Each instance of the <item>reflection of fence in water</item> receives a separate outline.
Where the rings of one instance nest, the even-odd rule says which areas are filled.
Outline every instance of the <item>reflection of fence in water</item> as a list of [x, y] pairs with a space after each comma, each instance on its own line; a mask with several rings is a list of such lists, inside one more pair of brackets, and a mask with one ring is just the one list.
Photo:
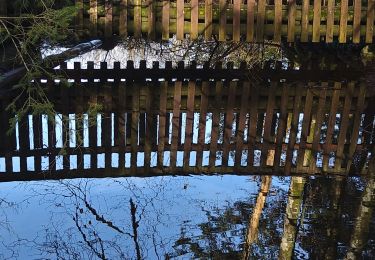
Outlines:
[[[57, 85], [50, 87], [50, 98], [59, 113], [53, 123], [45, 116], [30, 116], [19, 123], [12, 137], [6, 137], [4, 127], [1, 131], [1, 144], [0, 162], [2, 170], [8, 173], [20, 171], [27, 174], [1, 174], [2, 178], [42, 178], [37, 174], [43, 170], [56, 171], [67, 176], [93, 176], [175, 174], [206, 173], [278, 173], [282, 174], [297, 173], [348, 173], [355, 152], [372, 144], [371, 137], [373, 130], [374, 114], [363, 113], [367, 102], [366, 87], [361, 83], [352, 80], [346, 83], [328, 81], [322, 83], [314, 82], [304, 83], [300, 81], [288, 82], [273, 81], [269, 84], [253, 84], [246, 80], [184, 80], [122, 81], [118, 78], [113, 82], [95, 82], [100, 73], [93, 73], [88, 81], [79, 83], [74, 87], [68, 88]], [[103, 112], [99, 115], [86, 115], [89, 102], [103, 104]], [[3, 108], [7, 104], [5, 99], [2, 106], [1, 122], [7, 122], [10, 116]], [[61, 113], [70, 119], [62, 124]], [[82, 79], [88, 79], [82, 71]], [[88, 124], [96, 120], [96, 125]]]
[[[231, 1], [195, 0], [188, 1], [180, 0], [175, 1], [131, 0], [76, 0], [71, 2], [76, 4], [77, 8], [76, 26], [79, 31], [85, 30], [90, 32], [91, 37], [103, 34], [107, 37], [114, 35], [139, 37], [143, 34], [152, 39], [158, 38], [169, 39], [172, 34], [176, 35], [177, 39], [181, 39], [188, 35], [190, 39], [195, 39], [200, 35], [204, 36], [206, 40], [211, 40], [213, 35], [217, 35], [220, 41], [245, 39], [249, 42], [262, 42], [266, 39], [280, 42], [283, 38], [290, 42], [298, 41], [305, 42], [318, 42], [322, 40], [326, 42], [332, 42], [337, 39], [341, 44], [350, 41], [356, 43], [362, 42], [371, 43], [373, 39], [374, 13], [374, 0], [369, 0], [366, 5], [359, 0], [350, 1], [343, 0], [336, 4], [333, 0], [323, 1], [315, 1], [311, 4], [306, 0], [296, 1], [236, 0]], [[0, 1], [0, 15], [7, 15], [7, 6], [6, 1]]]

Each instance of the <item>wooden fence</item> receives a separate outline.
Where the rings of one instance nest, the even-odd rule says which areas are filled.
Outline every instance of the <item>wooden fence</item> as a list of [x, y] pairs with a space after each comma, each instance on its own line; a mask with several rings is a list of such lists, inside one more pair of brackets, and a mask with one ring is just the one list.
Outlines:
[[334, 0], [318, 0], [311, 1], [307, 0], [291, 1], [275, 0], [271, 1], [261, 0], [235, 0], [231, 1], [223, 0], [193, 0], [189, 1], [179, 0], [174, 1], [132, 0], [75, 0], [79, 11], [76, 22], [77, 29], [89, 31], [91, 36], [102, 35], [109, 37], [115, 34], [124, 37], [131, 35], [137, 37], [146, 36], [151, 39], [169, 39], [173, 34], [180, 40], [186, 37], [194, 40], [201, 36], [210, 41], [213, 35], [217, 36], [219, 41], [232, 41], [262, 42], [266, 40], [294, 42], [317, 42], [324, 41], [328, 43], [335, 41], [342, 43], [350, 42], [357, 43], [363, 42], [372, 43], [373, 39], [374, 15], [374, 0], [363, 1], [359, 0], [343, 0], [336, 4]]
[[[374, 0], [342, 0], [338, 3], [333, 0], [316, 0], [312, 1], [306, 0], [291, 1], [281, 0], [231, 0], [192, 0], [188, 1], [180, 0], [173, 1], [165, 0], [160, 1], [144, 0], [72, 0], [72, 4], [76, 4], [78, 12], [75, 22], [78, 33], [88, 34], [92, 37], [98, 36], [109, 37], [116, 35], [123, 37], [130, 36], [168, 40], [173, 34], [180, 40], [186, 37], [194, 40], [201, 36], [210, 41], [214, 35], [221, 41], [232, 41], [262, 42], [266, 40], [294, 42], [319, 42], [324, 41], [328, 43], [336, 41], [343, 43], [349, 42], [358, 43], [372, 43], [374, 34]], [[9, 13], [6, 0], [0, 0], [0, 16]]]
[[[373, 93], [359, 80], [334, 81], [328, 78], [324, 80], [292, 80], [287, 77], [257, 82], [236, 76], [236, 69], [232, 69], [232, 77], [213, 79], [203, 79], [198, 75], [209, 74], [215, 69], [202, 68], [200, 73], [185, 74], [181, 67], [173, 70], [179, 76], [169, 78], [152, 76], [152, 69], [135, 69], [128, 62], [128, 68], [120, 70], [118, 62], [113, 69], [107, 69], [107, 64], [103, 63], [102, 68], [94, 69], [94, 63], [89, 63], [87, 69], [81, 69], [79, 63], [75, 63], [75, 69], [67, 70], [64, 64], [57, 74], [64, 75], [71, 87], [67, 87], [52, 78], [38, 81], [48, 89], [48, 97], [55, 105], [56, 115], [31, 115], [21, 119], [10, 137], [6, 135], [5, 126], [0, 131], [0, 180], [121, 176], [153, 176], [167, 174], [233, 173], [238, 174], [343, 174], [354, 173], [354, 165], [366, 160], [367, 152], [373, 144], [374, 113], [368, 111], [369, 103], [374, 102]], [[1, 123], [15, 117], [4, 109], [13, 97], [9, 96], [1, 99]], [[100, 104], [103, 108], [99, 114], [88, 112], [92, 104]], [[166, 75], [174, 69], [160, 69]], [[135, 70], [143, 74], [144, 78], [137, 78]], [[311, 70], [310, 75], [319, 75], [320, 71]], [[216, 75], [225, 74], [223, 70], [218, 69]], [[295, 69], [284, 70], [292, 73]], [[365, 156], [357, 156], [362, 152]]]

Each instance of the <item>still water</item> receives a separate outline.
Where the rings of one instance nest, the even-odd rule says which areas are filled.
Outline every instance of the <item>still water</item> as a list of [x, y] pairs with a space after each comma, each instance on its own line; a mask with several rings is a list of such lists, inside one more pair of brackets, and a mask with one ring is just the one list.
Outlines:
[[221, 259], [289, 259], [340, 259], [357, 254], [359, 259], [372, 259], [375, 254], [375, 219], [372, 215], [375, 200], [373, 179], [352, 178], [249, 176], [212, 176], [82, 179], [54, 181], [0, 183], [0, 259], [7, 259]]

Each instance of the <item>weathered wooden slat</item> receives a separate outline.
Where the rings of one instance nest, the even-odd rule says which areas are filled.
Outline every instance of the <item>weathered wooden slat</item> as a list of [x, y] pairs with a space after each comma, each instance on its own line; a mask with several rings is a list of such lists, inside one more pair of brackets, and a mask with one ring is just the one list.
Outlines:
[[163, 82], [161, 83], [160, 96], [160, 100], [159, 121], [159, 128], [158, 133], [159, 131], [158, 140], [158, 167], [161, 168], [163, 167], [164, 152], [164, 148], [166, 141], [166, 126], [167, 114], [166, 110], [167, 102], [167, 96], [168, 82]]
[[156, 35], [156, 8], [155, 4], [153, 0], [148, 0], [148, 38], [151, 39], [155, 39]]
[[286, 84], [284, 84], [282, 88], [282, 93], [280, 107], [280, 112], [277, 131], [276, 142], [275, 156], [273, 157], [275, 158], [274, 163], [274, 169], [276, 170], [280, 168], [281, 154], [284, 135], [286, 134], [286, 129], [288, 113], [287, 111], [288, 95], [288, 89]]
[[319, 93], [318, 109], [316, 113], [316, 119], [313, 136], [312, 152], [310, 160], [310, 172], [315, 174], [316, 170], [316, 157], [318, 152], [320, 152], [320, 142], [321, 130], [325, 113], [325, 105], [326, 101], [327, 89], [323, 88]]
[[341, 87], [341, 83], [335, 83], [334, 88], [333, 97], [332, 95], [331, 105], [328, 122], [326, 137], [326, 141], [324, 146], [323, 157], [323, 172], [327, 172], [328, 168], [329, 158], [329, 152], [332, 141], [334, 130], [334, 129], [336, 118], [337, 111], [339, 103], [339, 95]]
[[152, 138], [154, 137], [151, 135], [155, 135], [157, 134], [152, 132], [153, 129], [152, 124], [154, 123], [153, 120], [153, 116], [154, 116], [153, 112], [151, 108], [152, 106], [153, 96], [151, 92], [152, 90], [151, 91], [152, 86], [148, 85], [146, 89], [145, 99], [146, 105], [146, 128], [145, 145], [144, 154], [145, 162], [144, 164], [147, 169], [151, 168], [150, 167], [151, 157]]
[[[194, 110], [195, 88], [195, 82], [191, 80], [188, 84], [188, 94], [187, 101], [186, 122], [185, 136], [184, 149], [184, 160], [183, 164], [184, 168], [190, 167], [189, 166], [190, 155], [192, 144], [193, 127], [194, 115]], [[197, 154], [197, 157], [202, 156], [199, 154]]]
[[5, 0], [1, 0], [0, 3], [0, 16], [7, 16], [7, 1]]
[[209, 164], [212, 168], [213, 167], [215, 166], [216, 156], [218, 144], [219, 131], [220, 113], [220, 109], [222, 102], [222, 93], [223, 89], [222, 82], [216, 82], [215, 97], [215, 107], [212, 114], [212, 127], [210, 145], [210, 151]]
[[112, 108], [112, 98], [113, 94], [111, 90], [112, 89], [105, 91], [107, 92], [104, 97], [104, 113], [102, 116], [102, 144], [104, 145], [105, 149], [105, 166], [106, 168], [110, 168], [113, 166], [111, 165], [112, 159], [111, 161], [112, 153], [112, 113], [111, 115]]
[[113, 9], [112, 0], [105, 0], [105, 37], [108, 38], [112, 36], [113, 32], [113, 23], [112, 25], [113, 19]]
[[[98, 13], [98, 9], [97, 0], [90, 0], [90, 7], [89, 11], [90, 19], [90, 33], [93, 37], [97, 36], [97, 27]], [[120, 24], [120, 29], [121, 27], [121, 22]], [[125, 30], [126, 32], [126, 27]], [[125, 1], [127, 0], [123, 0]]]
[[250, 82], [246, 82], [242, 84], [240, 113], [239, 116], [239, 122], [237, 131], [238, 133], [236, 137], [236, 147], [235, 162], [235, 166], [239, 168], [241, 167], [241, 163], [242, 153], [244, 146], [244, 142], [246, 127], [246, 117], [248, 110], [249, 99], [250, 87]]
[[309, 88], [307, 91], [306, 99], [304, 104], [304, 108], [302, 126], [300, 142], [300, 149], [298, 150], [297, 165], [297, 169], [299, 169], [303, 168], [303, 166], [305, 155], [305, 151], [307, 139], [309, 133], [309, 129], [311, 121], [311, 112], [314, 94], [313, 93], [312, 86], [309, 86]]
[[177, 0], [177, 31], [176, 36], [177, 40], [183, 40], [184, 36], [184, 0]]
[[358, 43], [360, 42], [360, 38], [361, 20], [361, 11], [362, 7], [361, 4], [361, 0], [354, 0], [354, 8], [353, 27], [353, 43]]
[[[293, 0], [289, 0], [287, 1], [288, 5], [288, 26], [287, 41], [290, 42], [294, 42], [295, 38], [295, 20], [296, 6], [296, 2]], [[304, 13], [303, 12], [302, 17], [304, 17]]]
[[142, 25], [141, 8], [142, 0], [133, 0], [134, 2], [134, 37], [136, 38], [140, 38], [142, 33]]
[[138, 145], [139, 139], [138, 140], [139, 129], [140, 113], [139, 109], [140, 103], [140, 89], [138, 85], [134, 83], [131, 88], [132, 90], [132, 103], [131, 124], [131, 162], [130, 166], [132, 172], [136, 172], [137, 168]]
[[344, 43], [346, 42], [347, 34], [347, 29], [348, 11], [348, 0], [341, 0], [340, 18], [339, 35], [339, 41], [340, 43]]
[[83, 5], [83, 0], [76, 0], [75, 3], [76, 8], [77, 12], [76, 19], [76, 27], [78, 31], [78, 34], [81, 34], [83, 29], [83, 10], [84, 12]]
[[241, 22], [240, 20], [241, 0], [234, 0], [233, 3], [233, 41], [238, 42], [240, 41], [240, 34]]
[[203, 81], [201, 87], [201, 92], [200, 109], [199, 128], [197, 156], [197, 167], [201, 167], [202, 166], [203, 154], [203, 149], [205, 142], [206, 122], [208, 106], [208, 96], [210, 92], [210, 86], [209, 82], [205, 81]]
[[192, 40], [193, 40], [197, 39], [198, 35], [198, 10], [199, 12], [198, 0], [191, 0], [191, 23], [190, 36]]
[[320, 40], [321, 19], [321, 1], [323, 0], [314, 0], [313, 19], [313, 29], [312, 38], [312, 42], [319, 42]]
[[223, 165], [226, 166], [228, 165], [228, 161], [230, 148], [231, 139], [234, 116], [233, 111], [236, 93], [237, 87], [237, 83], [236, 81], [232, 81], [228, 87], [227, 85], [228, 91], [228, 98], [226, 106], [225, 116], [224, 131], [224, 141], [223, 139], [224, 146], [222, 160]]
[[374, 15], [375, 1], [373, 0], [368, 0], [367, 5], [366, 14], [367, 18], [366, 23], [366, 31], [365, 42], [367, 43], [371, 43], [373, 42], [373, 38], [374, 20]]
[[182, 82], [180, 81], [176, 81], [175, 84], [174, 89], [173, 104], [173, 108], [172, 129], [172, 134], [171, 149], [170, 162], [170, 166], [172, 170], [176, 168], [177, 156], [177, 152], [179, 140], [180, 124], [180, 116], [181, 96], [181, 92]]
[[263, 42], [264, 38], [264, 32], [265, 20], [266, 0], [258, 0], [257, 16], [256, 21], [256, 41], [259, 42]]
[[366, 88], [362, 83], [359, 88], [359, 96], [357, 100], [357, 106], [356, 104], [357, 109], [356, 109], [354, 114], [353, 129], [351, 135], [350, 143], [348, 152], [347, 157], [348, 158], [347, 163], [346, 169], [348, 174], [350, 170], [352, 165], [351, 165], [353, 161], [353, 157], [355, 153], [357, 147], [359, 132], [361, 121], [362, 116], [362, 112], [364, 111], [365, 102]]
[[275, 42], [279, 42], [281, 41], [281, 37], [282, 19], [282, 0], [275, 0], [275, 10], [274, 29], [274, 40]]
[[162, 15], [162, 38], [163, 40], [167, 40], [169, 39], [169, 35], [170, 19], [169, 20], [170, 12], [170, 1], [168, 0], [163, 0]]
[[22, 154], [25, 150], [25, 152], [30, 149], [29, 135], [29, 131], [28, 116], [25, 116], [25, 118], [20, 118], [18, 121], [19, 138], [19, 142], [20, 154], [21, 154], [20, 159], [20, 171], [22, 172], [26, 172], [27, 168], [27, 158], [26, 156], [22, 156]]
[[220, 14], [219, 27], [219, 41], [226, 41], [226, 32], [227, 14], [227, 4], [226, 0], [219, 0], [219, 10]]
[[284, 170], [286, 175], [290, 174], [292, 166], [292, 160], [293, 156], [294, 146], [296, 142], [296, 136], [298, 128], [299, 113], [301, 104], [301, 97], [300, 93], [303, 87], [299, 84], [296, 89], [296, 94], [294, 97], [293, 113], [292, 118], [291, 126], [290, 130], [289, 139], [288, 145], [286, 153], [286, 160]]
[[301, 28], [301, 42], [307, 42], [308, 40], [309, 18], [309, 4], [310, 0], [303, 0], [302, 3], [302, 9]]
[[275, 142], [274, 141], [272, 137], [271, 139], [272, 122], [274, 113], [275, 101], [275, 91], [277, 87], [277, 83], [276, 82], [272, 82], [270, 87], [269, 88], [266, 113], [264, 124], [263, 143], [263, 148], [261, 151], [261, 164], [263, 167], [267, 166], [271, 166], [274, 164], [270, 165], [268, 164], [267, 160], [269, 149], [268, 149], [270, 144]]
[[254, 38], [254, 33], [255, 29], [254, 27], [255, 9], [255, 0], [248, 0], [247, 3], [247, 11], [246, 18], [247, 16], [246, 31], [246, 41], [249, 42], [253, 42]]
[[251, 85], [250, 94], [251, 92], [251, 102], [249, 103], [250, 109], [249, 129], [248, 146], [247, 164], [247, 168], [250, 170], [253, 168], [254, 164], [254, 152], [256, 137], [257, 123], [258, 117], [258, 113], [257, 109], [259, 97], [259, 87], [255, 85]]
[[[42, 139], [42, 122], [41, 115], [34, 115], [33, 118], [33, 129], [34, 137], [33, 135], [34, 143], [34, 150], [37, 149], [41, 149], [43, 148]], [[40, 155], [36, 155], [35, 157], [34, 155], [34, 168], [37, 173], [41, 172], [41, 157]]]
[[212, 21], [212, 0], [206, 0], [205, 3], [205, 19], [204, 30], [204, 34], [205, 40], [211, 40], [212, 34], [212, 26], [213, 28]]
[[328, 0], [327, 10], [326, 31], [326, 42], [329, 43], [333, 42], [334, 23], [335, 7], [335, 0]]
[[115, 140], [115, 146], [119, 147], [119, 168], [124, 170], [125, 164], [125, 122], [126, 124], [125, 117], [126, 95], [127, 89], [126, 85], [122, 82], [117, 89], [118, 91], [117, 97], [118, 96], [117, 112], [115, 116], [115, 131], [117, 131], [117, 134]]

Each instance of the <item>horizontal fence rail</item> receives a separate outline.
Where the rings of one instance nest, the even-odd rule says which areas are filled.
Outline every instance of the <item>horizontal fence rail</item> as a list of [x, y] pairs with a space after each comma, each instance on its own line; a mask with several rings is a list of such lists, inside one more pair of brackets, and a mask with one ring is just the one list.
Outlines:
[[78, 11], [76, 26], [78, 30], [89, 32], [91, 36], [101, 35], [107, 37], [114, 35], [124, 37], [131, 35], [138, 37], [147, 37], [151, 39], [168, 39], [174, 34], [179, 41], [185, 38], [195, 39], [202, 37], [207, 40], [211, 40], [213, 35], [220, 41], [233, 41], [262, 42], [266, 40], [294, 42], [318, 42], [323, 41], [329, 43], [336, 41], [342, 43], [350, 42], [357, 43], [373, 43], [374, 11], [374, 0], [363, 1], [359, 0], [343, 0], [338, 3], [332, 0], [325, 1], [317, 0], [312, 1], [306, 0], [291, 1], [281, 0], [268, 1], [264, 0], [234, 0], [230, 1], [222, 0], [193, 0], [189, 1], [179, 0], [173, 1], [133, 0], [75, 0]]
[[[163, 80], [159, 78], [148, 80], [133, 80], [130, 76], [123, 81], [113, 81], [106, 78], [99, 82], [85, 76], [68, 87], [61, 82], [45, 81], [38, 83], [48, 89], [48, 97], [55, 105], [56, 113], [47, 115], [29, 115], [19, 119], [5, 109], [13, 97], [2, 97], [1, 102], [1, 122], [7, 122], [12, 118], [17, 122], [14, 131], [7, 135], [5, 126], [0, 131], [0, 180], [14, 180], [56, 178], [124, 176], [153, 176], [167, 174], [222, 174], [226, 173], [243, 174], [355, 174], [364, 164], [374, 143], [374, 112], [367, 109], [374, 100], [373, 95], [361, 81], [300, 81], [288, 82], [281, 80], [257, 83], [251, 80], [225, 79], [221, 80], [181, 79]], [[69, 73], [63, 64], [59, 74]], [[101, 105], [100, 111], [92, 108], [96, 105]]]

